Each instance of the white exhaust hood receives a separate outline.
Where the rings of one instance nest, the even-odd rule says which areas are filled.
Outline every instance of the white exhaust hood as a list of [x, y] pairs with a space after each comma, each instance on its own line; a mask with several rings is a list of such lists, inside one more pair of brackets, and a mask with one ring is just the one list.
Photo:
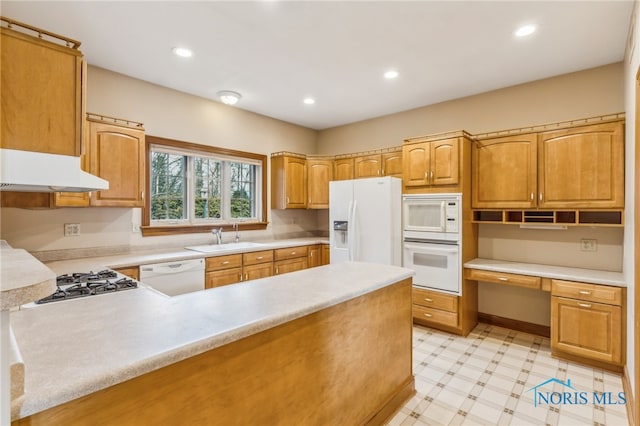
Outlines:
[[0, 149], [0, 191], [49, 192], [88, 192], [98, 190], [105, 190], [109, 188], [109, 182], [105, 180], [81, 170], [80, 157], [7, 149]]

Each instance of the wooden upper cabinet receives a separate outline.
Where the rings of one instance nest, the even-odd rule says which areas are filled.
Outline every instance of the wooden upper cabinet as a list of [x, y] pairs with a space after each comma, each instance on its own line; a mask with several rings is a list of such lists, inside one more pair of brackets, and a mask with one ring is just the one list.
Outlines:
[[446, 186], [453, 186], [458, 185], [459, 179], [459, 138], [448, 139], [416, 143], [408, 143], [403, 146], [403, 183], [405, 187], [412, 187], [423, 186], [428, 187], [448, 185]]
[[[51, 42], [7, 28], [1, 28], [1, 62], [0, 75], [2, 91], [1, 97], [0, 144], [1, 148], [42, 152], [72, 156], [81, 156], [81, 151], [84, 98], [83, 87], [84, 76], [83, 69], [83, 58], [80, 50]], [[56, 37], [65, 42], [66, 38]]]
[[271, 208], [276, 209], [303, 208], [307, 208], [307, 183], [306, 160], [304, 157], [291, 156], [287, 155], [279, 155], [271, 158]]
[[536, 206], [537, 183], [537, 134], [527, 134], [482, 140], [472, 144], [472, 208], [530, 208]]
[[354, 160], [354, 178], [377, 177], [381, 176], [382, 163], [382, 159], [380, 154], [376, 154], [372, 155], [368, 155], [356, 157]]
[[333, 161], [328, 159], [317, 159], [307, 158], [307, 179], [308, 201], [307, 207], [311, 209], [325, 209], [329, 208], [329, 183], [333, 178]]
[[403, 169], [402, 168], [403, 165], [402, 160], [402, 151], [395, 152], [390, 152], [381, 154], [381, 161], [382, 167], [381, 176], [389, 176], [402, 178]]
[[91, 192], [91, 206], [144, 207], [145, 157], [144, 130], [130, 128], [102, 122], [89, 121], [88, 153], [91, 173], [109, 181], [109, 190]]
[[334, 180], [349, 180], [354, 178], [354, 158], [341, 158], [334, 160]]
[[569, 128], [562, 130], [545, 132], [538, 135], [539, 162], [538, 167], [538, 180], [539, 184], [538, 205], [544, 208], [624, 208], [624, 123], [619, 121], [593, 125]]

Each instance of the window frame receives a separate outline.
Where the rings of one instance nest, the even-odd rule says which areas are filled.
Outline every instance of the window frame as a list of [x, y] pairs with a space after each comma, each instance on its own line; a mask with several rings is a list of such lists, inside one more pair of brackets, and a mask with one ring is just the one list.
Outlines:
[[[145, 138], [145, 190], [144, 195], [145, 205], [142, 211], [142, 222], [141, 231], [143, 236], [173, 235], [195, 233], [204, 233], [222, 227], [223, 231], [233, 230], [233, 223], [237, 223], [239, 230], [265, 230], [268, 224], [267, 219], [267, 156], [265, 155], [187, 142], [148, 135]], [[257, 221], [245, 222], [238, 220], [237, 222], [166, 225], [151, 225], [151, 193], [150, 189], [151, 177], [151, 163], [150, 158], [152, 145], [156, 145], [188, 151], [196, 155], [200, 153], [206, 155], [219, 155], [261, 162], [261, 168], [261, 219]]]

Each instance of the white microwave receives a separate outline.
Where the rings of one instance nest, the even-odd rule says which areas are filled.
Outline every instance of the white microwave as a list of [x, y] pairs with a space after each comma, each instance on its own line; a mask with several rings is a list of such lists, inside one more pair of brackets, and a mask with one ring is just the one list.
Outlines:
[[457, 193], [446, 193], [442, 194], [412, 194], [403, 196], [403, 227], [405, 237], [425, 239], [436, 239], [457, 240], [460, 232], [461, 206], [461, 194]]

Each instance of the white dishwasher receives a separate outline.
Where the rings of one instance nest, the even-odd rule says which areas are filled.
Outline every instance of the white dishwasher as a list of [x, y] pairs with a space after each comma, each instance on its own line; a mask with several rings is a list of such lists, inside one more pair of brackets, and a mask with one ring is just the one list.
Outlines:
[[204, 290], [205, 284], [205, 259], [193, 259], [186, 260], [144, 265], [140, 265], [140, 281], [144, 284], [160, 292], [169, 296], [173, 296], [196, 291]]

